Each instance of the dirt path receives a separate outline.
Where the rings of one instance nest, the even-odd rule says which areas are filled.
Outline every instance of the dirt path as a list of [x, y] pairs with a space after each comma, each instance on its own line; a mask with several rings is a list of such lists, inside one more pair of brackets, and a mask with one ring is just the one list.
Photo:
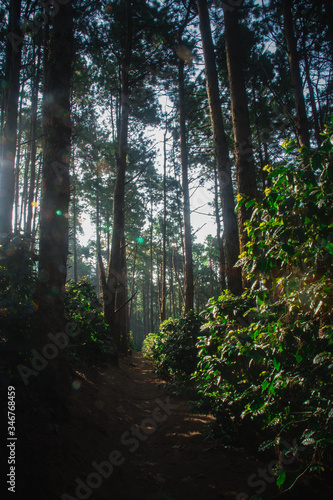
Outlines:
[[[175, 397], [169, 397], [164, 383], [155, 378], [149, 361], [136, 354], [131, 358], [122, 359], [118, 368], [106, 365], [102, 367], [88, 365], [78, 360], [72, 370], [72, 391], [69, 423], [55, 421], [51, 411], [25, 391], [17, 391], [16, 450], [16, 466], [17, 490], [14, 496], [15, 500], [24, 500], [29, 497], [39, 500], [216, 500], [222, 499], [245, 500], [251, 499], [272, 500], [276, 494], [276, 487], [272, 488], [275, 481], [270, 472], [275, 456], [268, 455], [260, 463], [244, 449], [228, 448], [217, 441], [207, 437], [215, 420], [212, 416], [189, 411], [189, 401]], [[283, 495], [284, 500], [332, 499], [333, 492], [327, 483], [314, 485], [304, 479], [298, 483], [298, 493], [294, 488], [289, 497]], [[7, 471], [7, 453], [0, 455], [0, 470]], [[288, 475], [293, 465], [288, 467]]]
[[66, 472], [62, 479], [63, 492], [69, 495], [62, 498], [82, 498], [126, 500], [190, 500], [247, 499], [239, 493], [250, 490], [247, 484], [249, 476], [257, 471], [259, 464], [252, 458], [247, 457], [244, 450], [226, 449], [212, 440], [205, 438], [214, 420], [212, 416], [188, 412], [189, 402], [182, 399], [168, 396], [164, 384], [156, 380], [152, 372], [150, 362], [135, 353], [135, 358], [122, 360], [120, 370], [110, 367], [102, 372], [89, 370], [88, 374], [77, 372], [73, 385], [76, 389], [73, 395], [72, 423], [67, 429]]

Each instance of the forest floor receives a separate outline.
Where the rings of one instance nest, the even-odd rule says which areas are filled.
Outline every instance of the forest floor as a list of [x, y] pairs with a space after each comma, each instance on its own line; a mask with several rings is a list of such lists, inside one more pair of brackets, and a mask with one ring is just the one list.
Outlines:
[[69, 422], [55, 423], [47, 411], [29, 408], [29, 417], [20, 418], [17, 428], [19, 459], [17, 477], [18, 491], [16, 499], [30, 498], [48, 500], [100, 499], [115, 500], [212, 500], [226, 499], [247, 500], [257, 493], [265, 492], [263, 498], [274, 498], [269, 492], [272, 487], [268, 470], [274, 456], [261, 462], [243, 447], [227, 447], [210, 435], [215, 420], [212, 416], [189, 410], [190, 400], [169, 395], [165, 384], [154, 376], [150, 361], [142, 357], [140, 353], [134, 353], [133, 357], [121, 358], [119, 367], [107, 366], [101, 367], [85, 365], [81, 362], [73, 367], [72, 393]]

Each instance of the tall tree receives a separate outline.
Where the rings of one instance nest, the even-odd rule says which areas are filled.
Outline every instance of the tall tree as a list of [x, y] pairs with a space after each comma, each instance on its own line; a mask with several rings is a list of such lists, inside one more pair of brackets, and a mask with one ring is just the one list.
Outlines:
[[[56, 333], [64, 330], [65, 325], [64, 306], [66, 270], [68, 251], [68, 216], [70, 193], [69, 175], [71, 134], [72, 128], [70, 113], [70, 97], [73, 51], [73, 15], [71, 2], [59, 6], [59, 12], [54, 18], [48, 42], [49, 51], [47, 61], [43, 108], [44, 155], [43, 160], [39, 252], [39, 286], [36, 299], [38, 307], [37, 311], [39, 342], [44, 345], [46, 332]], [[61, 414], [66, 408], [66, 399], [70, 386], [64, 349], [50, 362], [38, 380], [45, 400]]]
[[30, 142], [31, 140], [30, 149], [30, 180], [27, 211], [27, 218], [25, 231], [28, 236], [31, 234], [32, 224], [34, 195], [35, 191], [36, 169], [36, 153], [37, 149], [36, 145], [37, 125], [38, 90], [39, 86], [40, 68], [40, 47], [38, 44], [36, 57], [38, 58], [35, 64], [35, 56], [34, 58], [34, 67], [36, 63], [36, 73], [32, 80], [31, 112], [31, 125]]
[[178, 38], [179, 55], [178, 68], [179, 116], [180, 138], [181, 166], [183, 201], [184, 238], [184, 256], [185, 260], [184, 269], [184, 277], [185, 313], [193, 308], [194, 296], [193, 273], [192, 246], [191, 221], [190, 216], [191, 212], [190, 207], [189, 184], [188, 177], [188, 156], [186, 134], [185, 94], [184, 75], [184, 71], [185, 61], [181, 51], [182, 46], [181, 31]]
[[298, 139], [301, 145], [309, 146], [310, 144], [309, 130], [302, 81], [300, 69], [299, 58], [296, 39], [294, 31], [293, 18], [293, 13], [292, 9], [293, 5], [293, 0], [282, 0], [282, 8], [284, 23], [284, 32], [286, 41], [291, 75], [291, 79], [295, 102], [297, 131], [298, 133]]
[[213, 131], [213, 135], [217, 169], [219, 180], [225, 244], [226, 272], [228, 289], [233, 293], [237, 295], [242, 292], [242, 280], [240, 268], [234, 267], [237, 261], [240, 252], [237, 219], [235, 213], [235, 207], [231, 174], [231, 167], [222, 114], [214, 48], [211, 31], [208, 8], [206, 0], [197, 0], [200, 23], [200, 27], [205, 64], [207, 91]]
[[113, 217], [113, 229], [110, 260], [107, 285], [111, 293], [110, 300], [105, 305], [104, 310], [106, 320], [110, 327], [110, 332], [114, 341], [116, 349], [120, 349], [122, 337], [126, 336], [127, 310], [126, 306], [127, 296], [126, 259], [125, 234], [125, 178], [127, 161], [128, 143], [129, 107], [129, 75], [132, 51], [132, 5], [131, 0], [124, 1], [126, 29], [121, 74], [121, 105], [119, 129], [118, 142], [118, 151], [116, 161], [116, 178], [114, 194]]
[[162, 260], [161, 285], [161, 294], [160, 315], [160, 319], [162, 323], [166, 318], [166, 267], [167, 263], [166, 242], [167, 216], [167, 203], [166, 180], [166, 176], [167, 158], [166, 154], [167, 132], [167, 117], [166, 119], [166, 124], [163, 141], [163, 210], [162, 233], [162, 251], [163, 255]]
[[7, 39], [5, 78], [6, 84], [3, 89], [3, 107], [2, 111], [3, 119], [3, 125], [1, 137], [0, 164], [0, 241], [12, 232], [12, 218], [14, 202], [15, 170], [14, 164], [15, 160], [17, 129], [18, 103], [19, 99], [20, 77], [22, 41], [20, 24], [21, 4], [21, 0], [10, 0], [8, 32]]
[[[250, 123], [244, 74], [241, 39], [239, 27], [239, 13], [240, 7], [243, 2], [235, 4], [226, 0], [223, 4], [225, 27], [225, 42], [229, 80], [230, 91], [235, 153], [235, 161], [238, 190], [239, 195], [248, 199], [253, 199], [257, 197], [256, 176], [252, 144]], [[243, 252], [247, 239], [247, 234], [244, 227], [245, 221], [250, 218], [251, 213], [244, 203], [241, 203], [238, 213], [239, 236], [240, 244], [240, 251]]]
[[331, 49], [332, 65], [333, 63], [333, 8], [331, 0], [323, 0], [324, 7], [325, 11], [326, 23], [328, 28], [328, 32], [330, 40]]

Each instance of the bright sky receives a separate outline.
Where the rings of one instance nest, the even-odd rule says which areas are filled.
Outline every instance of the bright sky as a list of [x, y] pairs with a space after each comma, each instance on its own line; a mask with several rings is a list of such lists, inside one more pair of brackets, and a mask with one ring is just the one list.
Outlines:
[[[193, 233], [195, 233], [197, 242], [203, 243], [207, 235], [216, 235], [216, 231], [215, 218], [208, 215], [202, 215], [205, 214], [212, 214], [212, 207], [208, 206], [208, 203], [213, 201], [212, 194], [204, 187], [199, 187], [195, 192], [191, 198], [191, 210], [198, 209], [199, 213], [191, 213], [191, 224], [193, 229]], [[92, 224], [88, 214], [83, 214], [81, 217], [83, 221], [82, 226], [85, 234], [79, 237], [80, 243], [86, 246], [89, 240], [95, 238], [95, 228]], [[157, 157], [156, 169], [161, 173], [163, 169], [162, 156], [160, 151]]]
[[[208, 215], [213, 213], [213, 208], [207, 205], [213, 201], [213, 196], [206, 187], [200, 187], [196, 189], [197, 181], [190, 188], [190, 193], [191, 197], [190, 202], [192, 210], [198, 209], [198, 213], [191, 213], [191, 224], [193, 229], [193, 233], [195, 233], [198, 242], [203, 243], [207, 235], [211, 234], [215, 237], [216, 231], [215, 218]], [[157, 148], [158, 152], [157, 157], [157, 162], [156, 167], [159, 173], [163, 174], [163, 155], [162, 150], [163, 132], [160, 130], [156, 132], [156, 140], [158, 141]]]
[[[208, 215], [213, 213], [212, 207], [207, 204], [213, 201], [212, 193], [205, 187], [200, 187], [196, 189], [197, 181], [190, 188], [191, 199], [190, 201], [192, 210], [198, 209], [198, 213], [191, 213], [191, 224], [196, 237], [197, 242], [203, 243], [208, 234], [215, 236], [216, 234], [216, 229], [215, 218]], [[157, 154], [155, 167], [160, 174], [163, 174], [163, 139], [164, 131], [158, 127], [153, 128], [147, 128], [147, 135], [155, 141]], [[95, 228], [91, 223], [90, 216], [82, 214], [81, 218], [83, 221], [82, 226], [85, 234], [79, 237], [80, 243], [83, 245], [87, 245], [88, 241], [95, 238]], [[165, 96], [163, 98], [159, 98], [160, 103], [164, 112], [170, 104]]]

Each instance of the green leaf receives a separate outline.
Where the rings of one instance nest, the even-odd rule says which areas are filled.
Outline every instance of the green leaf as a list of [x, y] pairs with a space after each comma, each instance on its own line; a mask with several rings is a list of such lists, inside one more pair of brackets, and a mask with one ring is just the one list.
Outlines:
[[279, 475], [276, 481], [277, 486], [280, 487], [284, 484], [286, 477], [286, 472], [284, 471], [282, 471]]
[[278, 371], [279, 371], [281, 364], [282, 363], [278, 363], [275, 358], [273, 358], [273, 362], [274, 368]]
[[256, 200], [252, 200], [248, 201], [245, 205], [245, 206], [247, 209], [254, 205], [256, 202]]
[[303, 357], [299, 354], [298, 350], [296, 354], [295, 358], [296, 356], [296, 360], [299, 364], [303, 359]]
[[263, 391], [267, 389], [269, 387], [270, 383], [266, 378], [262, 384], [262, 389]]

